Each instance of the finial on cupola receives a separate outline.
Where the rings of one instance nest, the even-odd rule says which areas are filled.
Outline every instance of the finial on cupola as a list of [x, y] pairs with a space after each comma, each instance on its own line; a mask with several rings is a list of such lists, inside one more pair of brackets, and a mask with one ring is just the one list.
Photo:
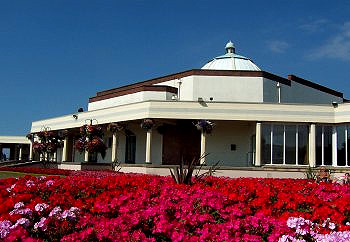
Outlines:
[[235, 53], [235, 48], [234, 44], [230, 41], [226, 44], [225, 49], [226, 49], [226, 53]]

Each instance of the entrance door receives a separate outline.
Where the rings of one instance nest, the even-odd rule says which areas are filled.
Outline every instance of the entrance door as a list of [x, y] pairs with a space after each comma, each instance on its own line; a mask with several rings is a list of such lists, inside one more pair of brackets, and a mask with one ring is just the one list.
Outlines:
[[132, 132], [129, 130], [125, 130], [126, 136], [126, 144], [125, 159], [125, 163], [135, 164], [136, 145], [136, 135]]
[[183, 159], [185, 165], [189, 163], [194, 159], [198, 160], [200, 155], [200, 133], [192, 123], [191, 121], [183, 121], [179, 120], [176, 125], [164, 124], [163, 145], [163, 151], [162, 164], [176, 165], [181, 163], [181, 159]]

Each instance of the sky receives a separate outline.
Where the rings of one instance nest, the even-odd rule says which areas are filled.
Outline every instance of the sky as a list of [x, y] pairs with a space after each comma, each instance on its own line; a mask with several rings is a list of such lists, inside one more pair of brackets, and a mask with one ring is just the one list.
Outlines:
[[275, 1], [227, 1], [183, 0], [171, 1], [133, 0], [126, 1], [54, 0], [12, 1], [0, 0], [0, 135], [26, 135], [30, 130], [32, 121], [74, 113], [81, 107], [87, 109], [88, 98], [94, 96], [96, 92], [190, 69], [199, 68], [214, 57], [225, 53], [224, 46], [230, 40], [235, 44], [237, 53], [250, 58], [263, 70], [285, 77], [290, 73], [342, 92], [346, 98], [350, 98], [350, 2], [345, 0], [333, 1], [307, 1], [303, 0], [287, 1], [283, 0]]

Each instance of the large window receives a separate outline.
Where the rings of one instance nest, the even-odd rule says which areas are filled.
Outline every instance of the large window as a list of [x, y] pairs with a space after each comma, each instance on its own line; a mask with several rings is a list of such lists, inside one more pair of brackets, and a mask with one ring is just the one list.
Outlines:
[[347, 127], [345, 126], [338, 126], [336, 127], [337, 133], [337, 165], [340, 166], [345, 166], [346, 164], [346, 144], [347, 140], [345, 138], [345, 131]]
[[308, 165], [308, 136], [309, 131], [307, 125], [294, 125], [272, 124], [262, 124], [262, 162], [265, 164], [276, 164], [299, 165]]
[[316, 165], [332, 165], [332, 126], [316, 126]]
[[350, 166], [350, 125], [340, 125], [336, 127], [337, 135], [337, 148], [336, 152], [337, 160], [337, 166]]
[[[328, 125], [317, 125], [316, 128], [316, 164], [321, 166], [324, 165], [332, 165], [334, 159], [336, 166], [350, 166], [350, 154], [349, 156], [350, 148], [350, 126], [348, 125], [326, 126]], [[333, 135], [334, 139], [331, 139]]]

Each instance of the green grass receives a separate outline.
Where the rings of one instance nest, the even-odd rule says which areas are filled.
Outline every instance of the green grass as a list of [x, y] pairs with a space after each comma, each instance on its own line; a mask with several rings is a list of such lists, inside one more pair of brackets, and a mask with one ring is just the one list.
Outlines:
[[12, 177], [16, 178], [14, 177], [22, 177], [26, 175], [36, 176], [40, 176], [44, 175], [42, 174], [25, 173], [19, 172], [5, 171], [0, 171], [0, 179], [3, 179]]

